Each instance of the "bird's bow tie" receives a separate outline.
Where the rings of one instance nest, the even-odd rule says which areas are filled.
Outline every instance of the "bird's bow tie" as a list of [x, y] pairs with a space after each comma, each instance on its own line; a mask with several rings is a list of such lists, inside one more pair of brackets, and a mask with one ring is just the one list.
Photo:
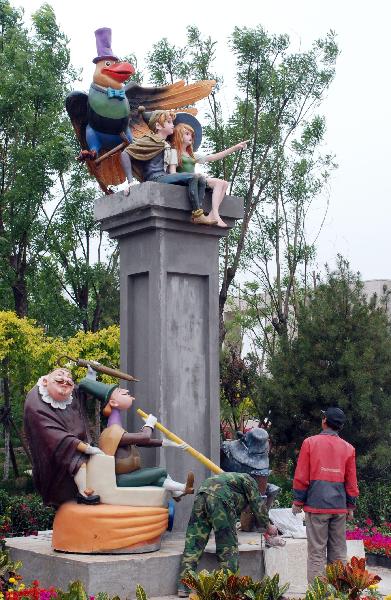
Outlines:
[[125, 99], [125, 90], [123, 89], [115, 89], [108, 87], [107, 90], [107, 94], [108, 98], [117, 98], [121, 100]]

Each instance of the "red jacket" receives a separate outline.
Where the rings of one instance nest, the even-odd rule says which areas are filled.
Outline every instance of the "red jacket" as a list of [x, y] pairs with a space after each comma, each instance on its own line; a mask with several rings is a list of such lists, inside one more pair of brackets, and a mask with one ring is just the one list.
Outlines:
[[304, 440], [300, 452], [293, 482], [294, 504], [304, 507], [304, 511], [315, 513], [345, 513], [354, 508], [359, 493], [357, 483], [354, 447], [338, 436], [337, 432], [327, 428], [321, 434], [310, 437]]

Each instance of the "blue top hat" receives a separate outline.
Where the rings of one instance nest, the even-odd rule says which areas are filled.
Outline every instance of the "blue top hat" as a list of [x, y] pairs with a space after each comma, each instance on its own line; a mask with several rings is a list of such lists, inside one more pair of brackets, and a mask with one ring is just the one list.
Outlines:
[[98, 56], [93, 59], [93, 64], [105, 59], [109, 59], [118, 61], [120, 59], [113, 54], [111, 47], [111, 38], [112, 30], [109, 28], [100, 28], [95, 31], [96, 43], [97, 50]]
[[191, 127], [194, 131], [194, 136], [193, 147], [194, 151], [197, 151], [201, 143], [202, 139], [202, 128], [200, 122], [192, 114], [184, 112], [177, 112], [175, 118], [174, 124], [175, 126], [182, 123], [187, 125]]

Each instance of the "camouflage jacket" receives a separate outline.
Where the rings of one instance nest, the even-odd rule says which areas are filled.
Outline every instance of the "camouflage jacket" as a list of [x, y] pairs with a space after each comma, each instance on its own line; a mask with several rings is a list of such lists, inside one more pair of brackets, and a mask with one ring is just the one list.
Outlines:
[[239, 518], [242, 511], [248, 506], [256, 519], [258, 526], [265, 526], [268, 522], [268, 514], [262, 506], [263, 502], [256, 482], [249, 474], [232, 472], [230, 473], [222, 473], [218, 475], [210, 477], [203, 482], [199, 488], [198, 493], [203, 493], [220, 499], [229, 509], [232, 514]]

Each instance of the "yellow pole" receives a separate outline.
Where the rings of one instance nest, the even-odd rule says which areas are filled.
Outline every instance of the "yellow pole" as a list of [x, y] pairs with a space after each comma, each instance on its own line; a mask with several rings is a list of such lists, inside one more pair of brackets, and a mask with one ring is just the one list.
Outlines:
[[[186, 451], [198, 460], [215, 474], [223, 473], [224, 471], [209, 459], [189, 445]], [[179, 444], [183, 444], [185, 442], [181, 439], [158, 422], [157, 422], [155, 426], [158, 430], [162, 432], [166, 437]], [[140, 409], [137, 409], [137, 414], [146, 419], [148, 416], [145, 412]]]

